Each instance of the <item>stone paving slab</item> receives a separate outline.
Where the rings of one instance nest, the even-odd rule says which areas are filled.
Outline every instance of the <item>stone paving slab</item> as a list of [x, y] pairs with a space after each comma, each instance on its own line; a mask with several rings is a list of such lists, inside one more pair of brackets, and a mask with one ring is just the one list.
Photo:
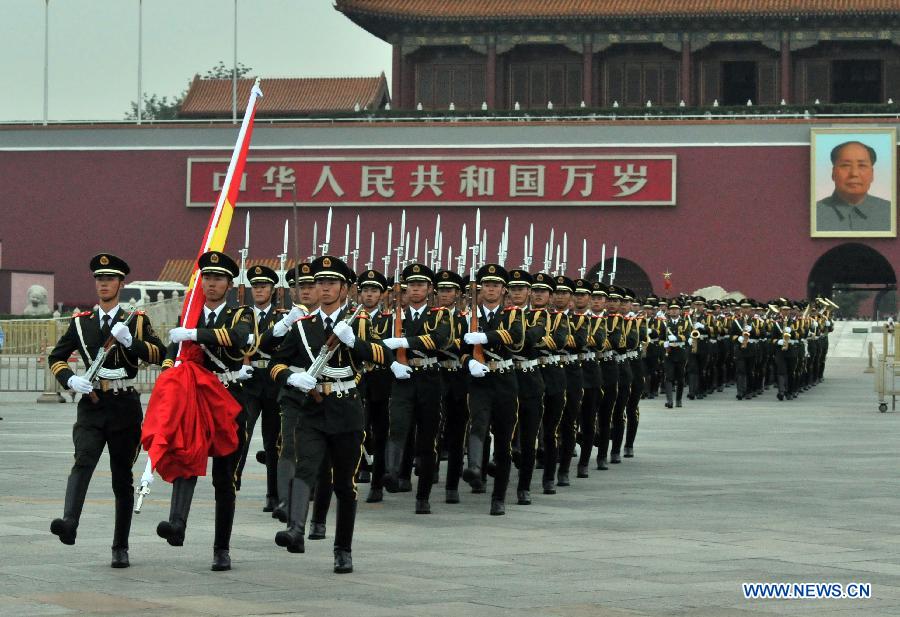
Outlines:
[[[60, 514], [72, 454], [71, 433], [75, 404], [36, 405], [33, 394], [0, 394], [0, 555], [0, 615], [296, 615], [321, 616], [634, 617], [664, 615], [710, 617], [900, 615], [900, 479], [896, 472], [900, 438], [900, 415], [877, 413], [870, 375], [864, 375], [862, 358], [832, 358], [826, 381], [795, 401], [779, 403], [771, 391], [751, 401], [735, 401], [733, 388], [675, 410], [665, 410], [660, 399], [643, 402], [635, 457], [549, 496], [533, 491], [533, 506], [520, 508], [511, 498], [505, 517], [488, 517], [489, 497], [463, 492], [460, 505], [443, 504], [443, 484], [434, 487], [431, 516], [415, 516], [413, 494], [388, 495], [384, 504], [361, 504], [354, 544], [355, 574], [340, 577], [331, 573], [334, 512], [329, 513], [327, 540], [307, 542], [306, 555], [291, 555], [273, 545], [278, 523], [261, 511], [265, 488], [264, 470], [250, 458], [238, 502], [232, 552], [234, 571], [210, 573], [214, 503], [209, 477], [199, 481], [184, 548], [174, 549], [155, 536], [156, 523], [167, 516], [170, 486], [158, 479], [131, 531], [131, 569], [108, 568], [113, 508], [107, 457], [101, 459], [89, 492], [75, 547], [62, 546], [48, 531], [49, 521]], [[872, 599], [744, 600], [741, 582], [871, 582]], [[143, 453], [134, 469], [139, 476], [145, 460]]]

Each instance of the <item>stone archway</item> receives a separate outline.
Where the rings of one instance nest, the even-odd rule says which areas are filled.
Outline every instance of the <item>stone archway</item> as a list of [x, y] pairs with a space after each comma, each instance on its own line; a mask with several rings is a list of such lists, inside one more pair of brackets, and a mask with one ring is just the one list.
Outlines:
[[[616, 285], [629, 288], [642, 297], [653, 292], [653, 286], [649, 277], [643, 268], [635, 262], [618, 256], [617, 263], [617, 270], [615, 280]], [[586, 280], [593, 281], [597, 279], [601, 264], [598, 262], [592, 266], [588, 272]], [[609, 275], [612, 265], [612, 258], [606, 260], [603, 265], [605, 283], [609, 282]]]
[[870, 317], [896, 306], [896, 273], [889, 261], [878, 251], [867, 245], [860, 243], [845, 243], [831, 249], [819, 257], [810, 272], [807, 286], [809, 299], [819, 295], [831, 298], [839, 304], [846, 304], [847, 317], [852, 317], [856, 315]]

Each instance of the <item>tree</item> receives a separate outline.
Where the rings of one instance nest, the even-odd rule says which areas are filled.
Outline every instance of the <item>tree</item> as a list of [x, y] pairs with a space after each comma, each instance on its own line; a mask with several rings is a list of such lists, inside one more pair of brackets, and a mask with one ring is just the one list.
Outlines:
[[[141, 116], [143, 120], [166, 120], [177, 119], [182, 104], [187, 94], [186, 88], [181, 94], [171, 98], [154, 94], [144, 94], [142, 112]], [[206, 72], [201, 79], [232, 79], [233, 68], [225, 65], [224, 61], [220, 61]], [[137, 121], [137, 101], [130, 101], [130, 111], [126, 113], [125, 120]], [[248, 76], [253, 69], [239, 62], [236, 67], [238, 78]]]

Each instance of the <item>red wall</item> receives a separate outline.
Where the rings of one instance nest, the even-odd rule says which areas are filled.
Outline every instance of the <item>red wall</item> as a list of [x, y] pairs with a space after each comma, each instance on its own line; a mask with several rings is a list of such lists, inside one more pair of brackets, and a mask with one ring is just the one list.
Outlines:
[[[522, 239], [532, 221], [536, 225], [535, 254], [540, 260], [550, 226], [556, 227], [556, 238], [569, 231], [570, 275], [580, 263], [581, 238], [586, 233], [594, 262], [599, 259], [601, 241], [607, 243], [607, 258], [617, 243], [620, 257], [635, 261], [645, 269], [658, 292], [662, 292], [662, 272], [671, 271], [675, 293], [715, 284], [760, 298], [778, 296], [805, 297], [808, 274], [818, 257], [831, 248], [848, 241], [860, 241], [876, 249], [895, 265], [900, 264], [900, 242], [896, 239], [810, 239], [809, 234], [809, 155], [807, 147], [706, 147], [629, 149], [629, 153], [674, 153], [678, 155], [677, 207], [507, 207], [481, 211], [491, 247], [495, 247], [506, 215], [511, 219], [510, 263], [520, 263]], [[132, 266], [132, 279], [156, 279], [167, 258], [193, 258], [210, 212], [206, 210], [185, 207], [186, 162], [187, 156], [228, 156], [230, 152], [142, 151], [52, 151], [44, 152], [0, 152], [2, 222], [0, 228], [5, 268], [56, 271], [56, 300], [85, 306], [93, 302], [93, 288], [87, 267], [91, 255], [109, 250], [124, 257]], [[333, 253], [343, 253], [343, 226], [362, 213], [363, 262], [368, 256], [369, 230], [376, 229], [376, 253], [384, 250], [388, 220], [399, 221], [398, 208], [377, 207], [363, 210], [335, 208]], [[272, 257], [281, 250], [283, 221], [291, 216], [289, 208], [255, 208], [253, 212], [251, 257]], [[474, 224], [474, 209], [457, 207], [441, 209], [445, 241], [457, 255], [461, 223]], [[435, 208], [408, 209], [408, 225], [422, 227], [423, 238], [433, 235]], [[243, 239], [243, 215], [241, 211], [234, 221], [228, 249], [235, 253]], [[301, 226], [317, 216], [321, 229], [325, 208], [301, 210]], [[301, 230], [301, 253], [310, 252], [311, 229]], [[265, 157], [290, 156], [298, 152], [265, 151]], [[622, 151], [596, 150], [610, 155]]]

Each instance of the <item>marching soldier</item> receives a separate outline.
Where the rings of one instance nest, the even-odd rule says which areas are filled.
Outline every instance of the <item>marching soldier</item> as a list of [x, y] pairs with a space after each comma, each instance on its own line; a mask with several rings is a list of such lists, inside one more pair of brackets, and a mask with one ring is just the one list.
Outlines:
[[[370, 504], [383, 501], [383, 478], [385, 471], [385, 452], [389, 429], [389, 402], [393, 378], [384, 365], [373, 362], [364, 362], [358, 390], [363, 399], [366, 419], [365, 448], [373, 456], [369, 493], [366, 499]], [[383, 339], [390, 336], [389, 329], [390, 323], [389, 314], [380, 310], [382, 301], [388, 288], [388, 282], [384, 275], [375, 270], [366, 270], [359, 275], [357, 282], [360, 302], [369, 316], [374, 338]]]
[[467, 399], [467, 381], [468, 371], [463, 371], [459, 358], [459, 351], [465, 331], [466, 315], [457, 308], [463, 286], [463, 280], [455, 271], [443, 270], [436, 273], [437, 304], [446, 310], [451, 327], [451, 343], [439, 352], [442, 380], [442, 406], [444, 421], [444, 441], [447, 452], [447, 469], [445, 485], [445, 503], [455, 504], [460, 502], [458, 487], [463, 468], [466, 430], [469, 417]]
[[[52, 520], [50, 529], [63, 544], [74, 545], [89, 482], [104, 448], [108, 446], [115, 507], [111, 568], [129, 567], [128, 540], [132, 516], [134, 495], [132, 467], [140, 448], [142, 413], [139, 393], [133, 387], [139, 363], [161, 364], [164, 353], [163, 344], [154, 333], [148, 317], [140, 312], [126, 318], [119, 304], [119, 294], [131, 269], [123, 259], [103, 252], [89, 262], [99, 300], [97, 309], [76, 314], [48, 357], [50, 370], [61, 385], [82, 395], [77, 408], [77, 418], [73, 428], [74, 462], [67, 483], [63, 517]], [[76, 374], [69, 368], [68, 359], [77, 349], [87, 367], [91, 367], [110, 336], [115, 340], [94, 381]]]
[[666, 398], [665, 407], [671, 409], [673, 405], [673, 392], [675, 396], [675, 407], [682, 407], [682, 398], [684, 387], [686, 356], [684, 347], [689, 341], [692, 326], [681, 316], [681, 306], [679, 300], [673, 298], [668, 305], [668, 318], [666, 322], [664, 347], [666, 354], [664, 365], [665, 380], [664, 387]]
[[592, 306], [595, 313], [602, 314], [602, 335], [599, 330], [596, 335], [604, 338], [603, 344], [598, 346], [600, 355], [603, 386], [597, 423], [598, 427], [595, 442], [598, 446], [597, 463], [597, 470], [608, 470], [608, 460], [607, 456], [611, 435], [612, 418], [619, 392], [619, 371], [618, 350], [624, 346], [624, 330], [622, 318], [615, 309], [615, 303], [609, 300], [610, 294], [614, 293], [612, 287], [596, 281], [592, 286]]
[[645, 387], [645, 394], [648, 399], [655, 399], [659, 392], [660, 382], [660, 374], [663, 352], [659, 335], [660, 326], [665, 318], [658, 314], [659, 299], [651, 295], [646, 298], [642, 307], [644, 312], [647, 328], [648, 337], [644, 357]]
[[[612, 445], [611, 462], [615, 462], [619, 457], [619, 449], [624, 436], [624, 458], [630, 458], [634, 456], [634, 444], [639, 422], [639, 404], [644, 388], [644, 382], [645, 378], [641, 356], [643, 343], [648, 340], [647, 326], [645, 318], [638, 313], [632, 311], [627, 314], [625, 328], [626, 354], [626, 362], [629, 366], [632, 374], [631, 388], [626, 404], [624, 417], [614, 418], [612, 433]], [[635, 301], [635, 295], [632, 290], [626, 288], [624, 301]]]
[[[615, 315], [620, 318], [622, 330], [619, 346], [615, 349], [618, 371], [617, 395], [612, 415], [611, 444], [609, 455], [609, 464], [621, 464], [621, 435], [624, 431], [624, 423], [628, 401], [630, 397], [633, 378], [629, 352], [629, 345], [633, 347], [637, 343], [631, 331], [633, 326], [631, 320], [624, 317], [631, 309], [625, 298], [627, 291], [619, 286], [609, 285], [608, 300]], [[618, 444], [616, 442], [616, 435], [620, 435]]]
[[[212, 480], [215, 491], [215, 526], [213, 571], [231, 570], [230, 541], [235, 511], [237, 467], [245, 448], [246, 434], [246, 410], [241, 383], [252, 377], [253, 367], [242, 363], [254, 331], [253, 311], [246, 307], [226, 307], [226, 296], [239, 272], [239, 266], [228, 256], [215, 250], [202, 254], [198, 261], [205, 303], [198, 328], [175, 327], [170, 332], [170, 343], [163, 368], [173, 367], [180, 342], [193, 341], [203, 346], [204, 367], [214, 373], [243, 410], [236, 416], [238, 447], [232, 454], [213, 457]], [[197, 476], [176, 478], [173, 483], [169, 520], [158, 523], [157, 534], [173, 546], [183, 546], [187, 522], [197, 478]]]
[[[489, 426], [493, 429], [496, 467], [490, 515], [505, 515], [505, 497], [511, 466], [511, 442], [517, 419], [518, 387], [513, 368], [512, 354], [521, 352], [524, 345], [524, 317], [522, 311], [514, 307], [502, 308], [502, 300], [508, 277], [506, 271], [498, 264], [485, 264], [476, 272], [476, 282], [481, 285], [478, 309], [478, 331], [465, 333], [461, 362], [466, 365], [472, 378], [469, 384], [469, 405], [471, 420], [468, 447], [468, 467], [464, 470], [463, 478], [475, 490], [483, 487], [481, 471], [485, 440]], [[484, 362], [477, 358], [483, 352]]]
[[761, 335], [759, 320], [753, 318], [752, 313], [753, 301], [744, 298], [740, 303], [740, 315], [732, 318], [730, 329], [734, 344], [735, 371], [737, 390], [736, 396], [737, 400], [750, 399], [753, 395], [749, 389], [751, 376], [759, 342]]
[[531, 505], [530, 487], [535, 466], [536, 444], [542, 417], [545, 388], [540, 368], [541, 350], [546, 349], [552, 351], [555, 347], [551, 334], [551, 316], [546, 308], [528, 308], [528, 300], [533, 278], [526, 270], [515, 269], [509, 271], [508, 298], [509, 305], [524, 312], [525, 326], [525, 344], [520, 353], [513, 354], [518, 385], [518, 422], [516, 430], [519, 474], [517, 488], [517, 504], [522, 505]]
[[582, 434], [581, 450], [577, 470], [577, 478], [588, 478], [588, 468], [592, 451], [598, 437], [599, 423], [598, 417], [600, 413], [603, 399], [604, 374], [602, 367], [603, 348], [606, 344], [606, 319], [602, 313], [605, 299], [605, 292], [601, 295], [601, 282], [595, 281], [591, 283], [590, 308], [590, 317], [587, 346], [588, 352], [583, 364], [585, 381], [585, 393], [582, 408], [581, 430]]
[[440, 423], [441, 395], [441, 378], [438, 351], [451, 344], [451, 325], [449, 315], [443, 307], [428, 308], [427, 301], [432, 292], [435, 274], [426, 265], [411, 262], [400, 274], [407, 284], [407, 301], [402, 326], [402, 336], [386, 338], [383, 345], [393, 350], [400, 348], [407, 350], [408, 360], [406, 365], [395, 360], [390, 367], [396, 380], [393, 384], [390, 401], [390, 430], [386, 453], [386, 472], [384, 478], [384, 488], [390, 492], [397, 492], [404, 448], [410, 432], [414, 430], [419, 481], [417, 486], [415, 512], [419, 514], [431, 514], [429, 501], [437, 458], [436, 448]]
[[[293, 553], [305, 552], [304, 533], [311, 491], [326, 455], [330, 459], [333, 472], [333, 486], [337, 504], [334, 550], [334, 571], [339, 574], [353, 572], [351, 549], [357, 507], [355, 477], [360, 460], [365, 418], [356, 380], [361, 362], [368, 361], [389, 364], [393, 359], [392, 353], [380, 343], [372, 340], [371, 323], [360, 307], [356, 322], [347, 323], [348, 310], [342, 299], [353, 276], [346, 264], [335, 256], [322, 256], [310, 264], [318, 291], [319, 309], [296, 321], [270, 362], [270, 374], [284, 390], [281, 400], [284, 409], [291, 409], [297, 416], [295, 437], [297, 457], [295, 477], [291, 480], [287, 529], [276, 534], [275, 543]], [[312, 370], [320, 354], [327, 359], [318, 371]]]
[[[300, 263], [286, 272], [286, 282], [290, 290], [292, 305], [291, 310], [287, 313], [267, 331], [262, 333], [259, 348], [260, 352], [271, 355], [276, 348], [281, 344], [295, 322], [318, 307], [318, 293], [315, 284], [310, 263]], [[271, 516], [283, 523], [287, 522], [288, 493], [291, 480], [294, 476], [296, 463], [296, 453], [294, 436], [297, 420], [296, 408], [286, 409], [280, 406], [280, 432], [281, 438], [276, 468], [276, 479], [278, 503]]]
[[772, 344], [774, 348], [774, 358], [778, 391], [777, 396], [778, 401], [794, 399], [794, 386], [797, 357], [796, 346], [799, 342], [799, 336], [795, 329], [795, 323], [791, 315], [792, 306], [789, 301], [780, 297], [777, 301], [778, 314], [773, 321], [773, 327], [770, 334]]
[[[560, 443], [559, 462], [557, 473], [557, 486], [569, 486], [569, 469], [574, 450], [576, 438], [576, 425], [580, 416], [583, 393], [583, 377], [579, 354], [583, 353], [587, 340], [588, 318], [581, 313], [570, 308], [573, 294], [576, 290], [575, 282], [564, 276], [557, 276], [554, 302], [557, 309], [563, 313], [563, 320], [567, 322], [568, 336], [565, 347], [561, 354], [561, 360], [565, 369], [566, 396], [562, 419], [559, 426], [559, 439]], [[584, 297], [589, 291], [582, 280], [582, 285], [577, 288], [584, 304]]]
[[263, 512], [273, 512], [278, 504], [277, 469], [278, 443], [280, 432], [280, 411], [277, 400], [278, 389], [266, 371], [269, 355], [258, 348], [261, 335], [269, 330], [281, 318], [273, 302], [274, 291], [279, 281], [277, 273], [269, 267], [262, 265], [248, 267], [248, 276], [252, 289], [253, 304], [252, 309], [255, 322], [254, 337], [257, 345], [249, 350], [256, 352], [247, 358], [255, 370], [253, 376], [242, 384], [247, 416], [247, 428], [246, 439], [238, 466], [236, 480], [236, 489], [240, 490], [242, 474], [248, 453], [250, 443], [257, 420], [261, 417], [264, 459], [266, 467], [267, 489]]

